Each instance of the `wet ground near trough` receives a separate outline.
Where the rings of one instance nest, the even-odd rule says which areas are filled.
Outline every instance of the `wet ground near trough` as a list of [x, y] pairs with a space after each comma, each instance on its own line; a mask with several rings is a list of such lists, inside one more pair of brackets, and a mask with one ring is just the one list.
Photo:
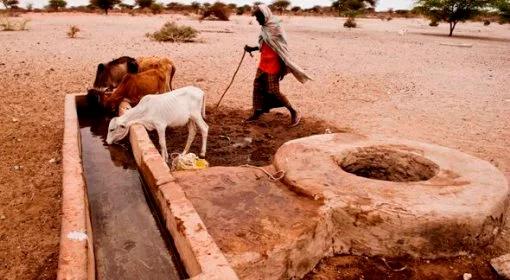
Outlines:
[[[307, 117], [302, 119], [299, 126], [292, 128], [287, 128], [291, 118], [285, 109], [278, 109], [264, 115], [255, 123], [246, 124], [244, 120], [250, 116], [251, 110], [240, 110], [223, 106], [217, 110], [213, 107], [207, 107], [205, 120], [209, 126], [206, 160], [213, 166], [239, 166], [245, 164], [263, 166], [271, 164], [274, 155], [279, 147], [286, 142], [296, 139], [313, 135], [326, 133], [351, 132], [349, 128], [338, 127], [322, 120]], [[169, 154], [182, 152], [188, 135], [187, 127], [167, 129], [167, 146]], [[197, 135], [191, 147], [190, 152], [200, 154], [201, 136], [197, 131]], [[158, 143], [156, 133], [150, 133], [153, 143]]]
[[79, 113], [82, 148], [82, 156], [90, 203], [96, 263], [96, 272], [99, 279], [181, 279], [183, 272], [179, 273], [174, 262], [178, 259], [172, 252], [172, 246], [169, 235], [159, 223], [157, 215], [151, 211], [150, 202], [144, 194], [143, 184], [138, 172], [128, 144], [107, 146], [104, 141], [109, 121], [97, 113], [86, 113], [82, 109]]

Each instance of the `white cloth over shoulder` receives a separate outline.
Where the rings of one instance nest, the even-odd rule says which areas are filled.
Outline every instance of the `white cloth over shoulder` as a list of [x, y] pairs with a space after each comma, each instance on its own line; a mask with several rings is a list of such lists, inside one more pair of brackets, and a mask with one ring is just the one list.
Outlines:
[[261, 29], [262, 29], [259, 38], [259, 43], [261, 46], [263, 41], [270, 46], [274, 51], [276, 51], [287, 67], [287, 71], [292, 73], [296, 78], [296, 79], [302, 83], [304, 83], [309, 80], [312, 80], [290, 57], [287, 45], [287, 38], [284, 30], [281, 25], [281, 21], [275, 16], [272, 13], [268, 6], [264, 4], [255, 5], [255, 9], [260, 10], [263, 14], [265, 18], [265, 22]]

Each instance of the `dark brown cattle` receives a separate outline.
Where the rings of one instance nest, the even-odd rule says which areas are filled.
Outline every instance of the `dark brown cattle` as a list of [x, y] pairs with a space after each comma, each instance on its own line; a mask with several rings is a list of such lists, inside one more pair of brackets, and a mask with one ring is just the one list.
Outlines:
[[166, 77], [166, 73], [160, 70], [153, 69], [137, 73], [138, 64], [130, 62], [128, 65], [128, 69], [129, 73], [125, 75], [117, 88], [110, 94], [105, 94], [101, 101], [103, 107], [109, 110], [115, 111], [123, 100], [127, 100], [131, 106], [136, 106], [143, 96], [150, 94], [158, 94], [167, 92]]
[[151, 57], [140, 57], [136, 59], [126, 56], [124, 56], [105, 64], [102, 63], [98, 65], [95, 79], [93, 87], [98, 90], [110, 89], [116, 88], [120, 83], [125, 75], [128, 73], [127, 68], [128, 63], [134, 64], [138, 65], [139, 72], [143, 72], [148, 70], [155, 69], [165, 72], [165, 83], [167, 84], [166, 91], [170, 91], [172, 88], [172, 80], [175, 73], [176, 69], [171, 60], [167, 58]]
[[100, 90], [105, 88], [110, 89], [116, 88], [120, 83], [127, 72], [127, 63], [137, 63], [135, 59], [127, 56], [123, 56], [105, 64], [101, 63], [97, 66], [97, 70], [95, 80], [93, 86], [95, 89]]

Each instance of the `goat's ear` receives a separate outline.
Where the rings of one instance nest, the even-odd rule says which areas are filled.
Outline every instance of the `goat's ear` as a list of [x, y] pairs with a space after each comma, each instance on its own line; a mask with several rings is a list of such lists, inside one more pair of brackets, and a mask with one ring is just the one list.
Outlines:
[[105, 67], [106, 66], [102, 63], [99, 63], [97, 68], [98, 72], [100, 72], [104, 71]]

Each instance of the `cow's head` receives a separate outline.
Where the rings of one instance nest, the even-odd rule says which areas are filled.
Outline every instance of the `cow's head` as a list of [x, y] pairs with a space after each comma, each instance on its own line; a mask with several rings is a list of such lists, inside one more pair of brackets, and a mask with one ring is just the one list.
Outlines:
[[89, 105], [93, 107], [98, 107], [101, 103], [102, 98], [104, 94], [104, 91], [103, 91], [93, 88], [87, 90], [87, 100]]
[[102, 63], [99, 63], [97, 67], [96, 75], [93, 86], [94, 86], [95, 89], [98, 89], [108, 87], [109, 77], [109, 69], [107, 69], [106, 65]]
[[109, 124], [107, 137], [106, 140], [107, 144], [110, 145], [119, 141], [126, 137], [129, 131], [129, 130], [128, 126], [119, 119], [119, 117], [116, 117], [112, 118]]
[[136, 72], [138, 72], [138, 65], [135, 59], [127, 56], [124, 56], [113, 60], [107, 63], [102, 63], [98, 64], [97, 68], [96, 75], [94, 82], [93, 87], [97, 89], [106, 89], [104, 88], [112, 89], [118, 86], [122, 79], [128, 71], [127, 64], [130, 63], [136, 66]]

